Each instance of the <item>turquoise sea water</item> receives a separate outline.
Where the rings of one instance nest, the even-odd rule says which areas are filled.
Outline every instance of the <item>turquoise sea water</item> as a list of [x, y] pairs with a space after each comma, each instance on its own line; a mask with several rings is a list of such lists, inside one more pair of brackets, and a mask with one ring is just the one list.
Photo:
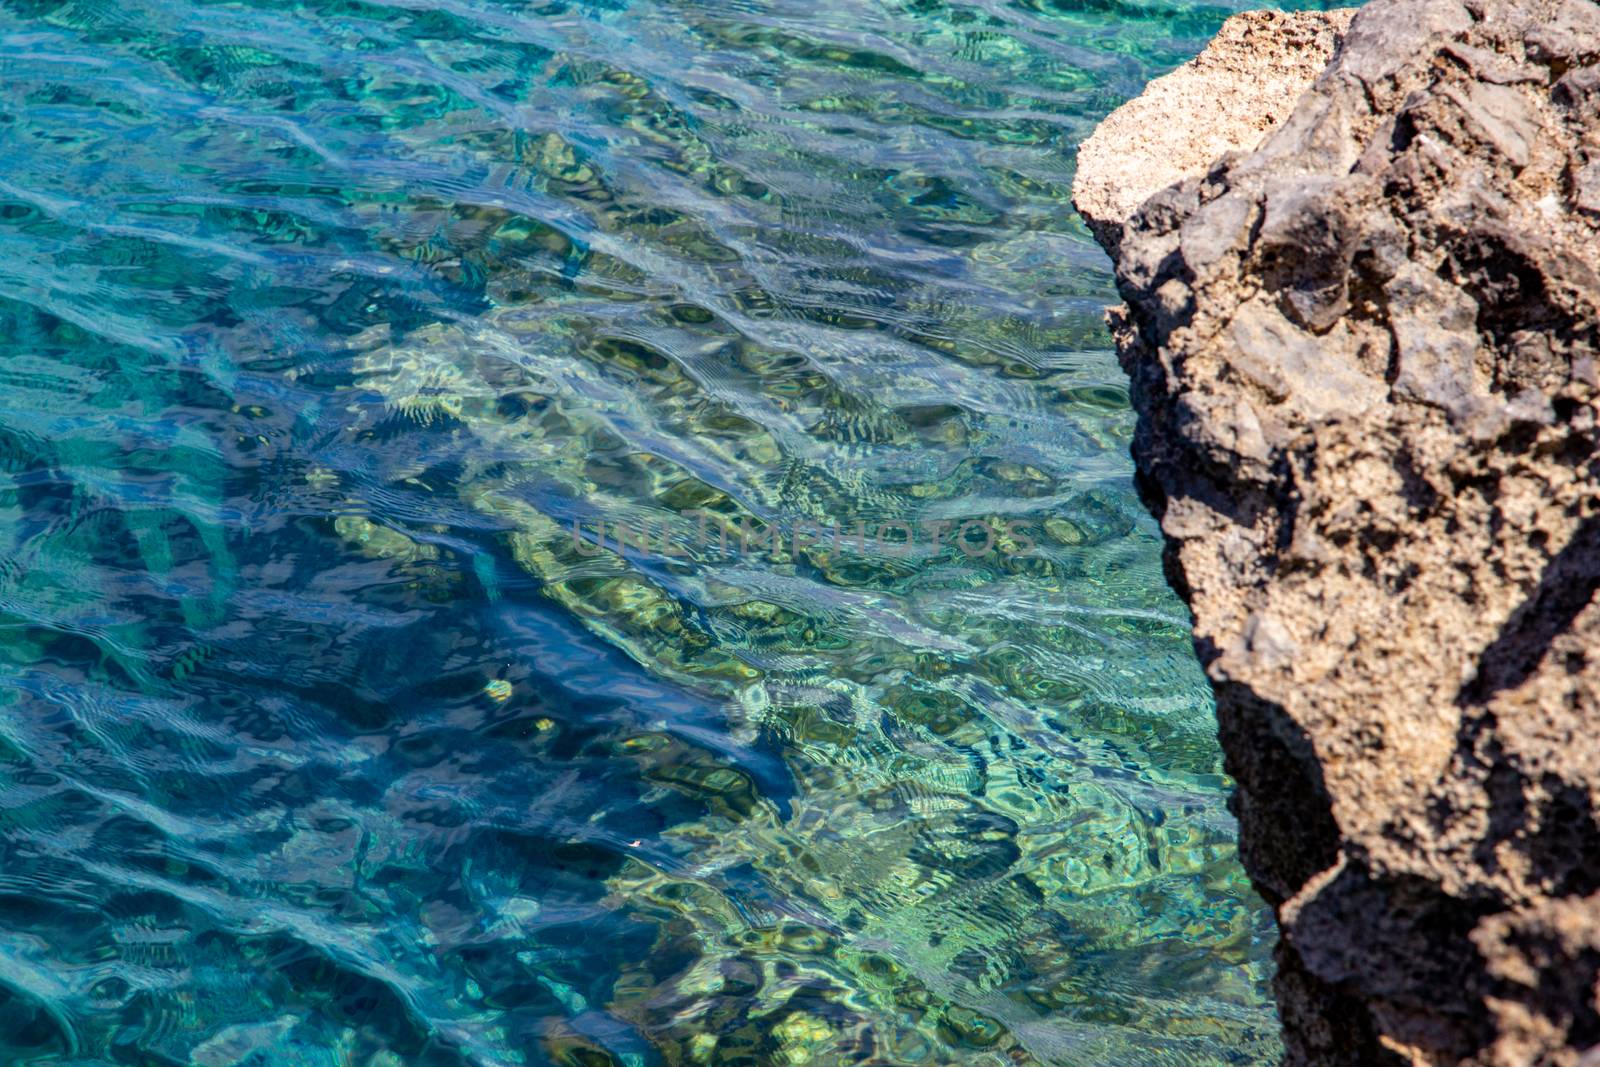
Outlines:
[[653, 2], [4, 0], [0, 29], [0, 1063], [165, 1065], [1262, 1064], [1278, 1050], [1266, 984], [1270, 922], [1237, 867], [1208, 695], [1130, 480], [1128, 400], [1100, 322], [1109, 268], [1068, 206], [1074, 146], [1104, 113], [1201, 46], [1228, 8], [1105, 0], [678, 0]]

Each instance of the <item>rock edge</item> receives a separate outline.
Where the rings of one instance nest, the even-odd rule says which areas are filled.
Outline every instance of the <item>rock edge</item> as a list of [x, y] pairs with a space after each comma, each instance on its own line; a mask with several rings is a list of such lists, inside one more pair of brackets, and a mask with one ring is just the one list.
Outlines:
[[1246, 12], [1230, 17], [1200, 55], [1170, 73], [1150, 82], [1141, 94], [1112, 112], [1078, 148], [1073, 201], [1104, 248], [1113, 249], [1119, 240], [1122, 224], [1148, 197], [1188, 177], [1199, 175], [1226, 153], [1254, 149], [1267, 133], [1279, 126], [1330, 59], [1357, 9], [1289, 13], [1267, 10]]

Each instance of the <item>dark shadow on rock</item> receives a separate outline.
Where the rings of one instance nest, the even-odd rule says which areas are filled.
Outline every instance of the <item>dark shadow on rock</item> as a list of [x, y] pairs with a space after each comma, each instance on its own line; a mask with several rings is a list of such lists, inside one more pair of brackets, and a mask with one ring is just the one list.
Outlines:
[[1583, 519], [1571, 540], [1548, 564], [1532, 594], [1512, 613], [1497, 637], [1483, 652], [1475, 677], [1461, 690], [1456, 702], [1461, 707], [1482, 706], [1500, 692], [1517, 688], [1538, 668], [1555, 637], [1567, 631], [1579, 613], [1593, 600], [1600, 587], [1600, 514]]
[[[1309, 879], [1337, 862], [1340, 835], [1311, 740], [1278, 704], [1262, 699], [1243, 685], [1214, 681], [1220, 737], [1226, 757], [1225, 769], [1237, 784], [1230, 806], [1241, 825], [1241, 856], [1259, 891], [1276, 907], [1295, 894]], [[1215, 661], [1217, 651], [1197, 641], [1197, 651], [1203, 663]]]
[[[1468, 936], [1483, 917], [1497, 909], [1492, 901], [1469, 904], [1419, 877], [1376, 873], [1359, 857], [1350, 857], [1338, 875], [1303, 904], [1286, 936], [1307, 971], [1338, 994], [1383, 1015], [1385, 1032], [1410, 1046], [1428, 1050], [1436, 1062], [1462, 1062], [1492, 1041], [1493, 1032], [1480, 1003], [1488, 982], [1485, 964]], [[1376, 1048], [1368, 1048], [1363, 1062], [1382, 1062]]]

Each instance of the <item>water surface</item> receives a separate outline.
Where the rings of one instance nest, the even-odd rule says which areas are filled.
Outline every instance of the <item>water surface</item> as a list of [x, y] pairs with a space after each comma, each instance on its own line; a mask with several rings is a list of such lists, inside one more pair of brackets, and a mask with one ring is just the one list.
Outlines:
[[1099, 319], [1112, 292], [1105, 262], [1068, 206], [1074, 145], [1108, 109], [1197, 48], [1228, 10], [1163, 3], [726, 0], [652, 2], [5, 0], [0, 25], [0, 1063], [256, 1065], [1261, 1063], [1278, 1052], [1266, 986], [1270, 922], [1238, 869], [1208, 694], [1130, 478], [1128, 400]]

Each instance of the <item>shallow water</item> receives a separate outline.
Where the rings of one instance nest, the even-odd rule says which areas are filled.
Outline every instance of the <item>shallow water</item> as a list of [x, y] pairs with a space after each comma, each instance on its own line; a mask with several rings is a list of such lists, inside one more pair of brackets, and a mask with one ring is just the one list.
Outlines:
[[1237, 866], [1208, 694], [1130, 479], [1128, 399], [1099, 320], [1112, 291], [1105, 262], [1068, 206], [1073, 146], [1108, 109], [1200, 46], [1228, 10], [1157, 3], [721, 0], [638, 3], [310, 0], [301, 4], [5, 0], [0, 38], [0, 1062], [199, 1065], [1260, 1063], [1278, 1050], [1266, 984], [1271, 924]]

